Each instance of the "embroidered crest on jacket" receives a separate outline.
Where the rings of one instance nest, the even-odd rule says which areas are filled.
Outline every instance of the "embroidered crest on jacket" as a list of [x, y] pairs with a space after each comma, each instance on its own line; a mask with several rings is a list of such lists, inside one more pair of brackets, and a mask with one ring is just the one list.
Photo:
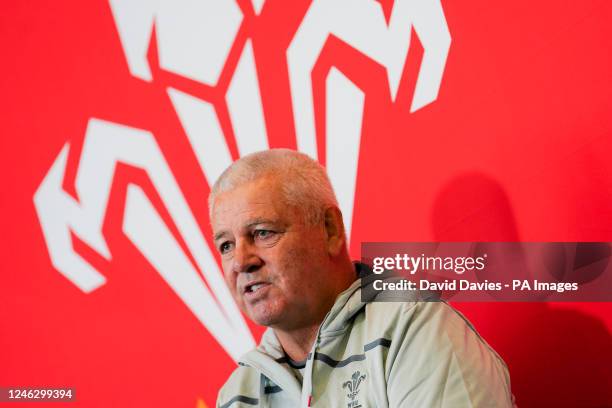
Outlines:
[[360, 408], [361, 406], [357, 398], [359, 391], [359, 386], [363, 380], [365, 380], [366, 376], [365, 374], [361, 375], [360, 371], [357, 371], [352, 374], [351, 380], [347, 381], [342, 384], [344, 389], [348, 388], [349, 392], [347, 395], [349, 401], [346, 408]]

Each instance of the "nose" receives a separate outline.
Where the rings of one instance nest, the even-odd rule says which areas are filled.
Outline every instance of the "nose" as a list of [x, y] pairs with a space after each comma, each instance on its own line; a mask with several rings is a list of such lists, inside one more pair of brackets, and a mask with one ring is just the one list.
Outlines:
[[234, 254], [232, 262], [232, 271], [236, 273], [248, 273], [257, 271], [263, 264], [263, 260], [258, 256], [256, 247], [246, 239], [242, 239], [237, 242], [234, 250]]

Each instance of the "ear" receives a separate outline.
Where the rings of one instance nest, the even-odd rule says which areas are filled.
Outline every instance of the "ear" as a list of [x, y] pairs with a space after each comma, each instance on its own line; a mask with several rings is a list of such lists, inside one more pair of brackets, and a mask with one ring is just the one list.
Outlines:
[[343, 221], [341, 211], [336, 207], [330, 207], [325, 210], [324, 217], [325, 228], [327, 240], [328, 253], [333, 256], [338, 256], [344, 248], [346, 244], [346, 239]]

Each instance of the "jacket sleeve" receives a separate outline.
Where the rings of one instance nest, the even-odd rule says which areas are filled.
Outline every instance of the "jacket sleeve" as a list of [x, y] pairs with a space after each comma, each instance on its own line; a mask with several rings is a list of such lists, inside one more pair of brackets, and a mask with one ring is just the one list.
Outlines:
[[387, 356], [387, 392], [390, 407], [475, 407], [513, 407], [508, 370], [504, 362], [478, 334], [467, 320], [457, 311], [444, 302], [419, 302], [403, 309], [393, 336], [394, 340]]
[[245, 404], [254, 406], [259, 404], [260, 379], [261, 374], [251, 367], [240, 366], [235, 369], [226, 382], [218, 392], [216, 404], [216, 408], [233, 407], [237, 407]]

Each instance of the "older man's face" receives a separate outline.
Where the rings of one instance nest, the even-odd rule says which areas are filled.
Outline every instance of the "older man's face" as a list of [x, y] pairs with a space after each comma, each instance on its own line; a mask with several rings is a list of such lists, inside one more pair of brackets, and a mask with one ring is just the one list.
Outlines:
[[212, 225], [216, 248], [220, 252], [226, 282], [239, 307], [257, 324], [289, 330], [311, 324], [310, 319], [321, 314], [322, 300], [331, 293], [326, 283], [329, 260], [326, 242], [326, 233], [323, 225], [313, 226], [305, 222], [300, 212], [286, 204], [280, 190], [278, 177], [272, 176], [259, 179], [218, 195], [213, 204]]

